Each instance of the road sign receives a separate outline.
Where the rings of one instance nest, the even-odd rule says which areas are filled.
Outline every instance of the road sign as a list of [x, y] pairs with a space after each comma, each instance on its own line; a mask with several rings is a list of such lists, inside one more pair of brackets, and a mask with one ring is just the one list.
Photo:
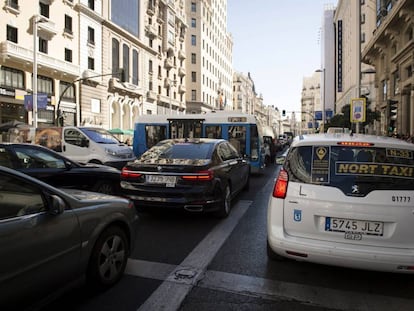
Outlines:
[[351, 99], [351, 106], [350, 121], [353, 122], [365, 122], [366, 118], [366, 99], [364, 98], [354, 98], [356, 99]]

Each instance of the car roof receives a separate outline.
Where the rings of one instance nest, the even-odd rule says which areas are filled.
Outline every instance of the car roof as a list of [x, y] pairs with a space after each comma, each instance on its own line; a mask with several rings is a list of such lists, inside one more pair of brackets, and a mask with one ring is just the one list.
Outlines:
[[164, 142], [183, 143], [192, 143], [196, 144], [201, 143], [206, 143], [213, 144], [225, 141], [227, 140], [221, 139], [203, 138], [178, 138], [176, 139], [167, 139], [159, 142], [164, 143]]
[[0, 165], [0, 172], [4, 172], [10, 174], [11, 174], [29, 181], [35, 182], [42, 185], [43, 187], [52, 189], [57, 191], [62, 192], [62, 190], [59, 190], [59, 189], [31, 176], [17, 170], [3, 166]]
[[362, 134], [342, 133], [325, 133], [321, 134], [316, 134], [302, 135], [296, 136], [292, 143], [292, 147], [304, 146], [313, 145], [336, 145], [340, 142], [349, 142], [368, 143], [373, 144], [372, 146], [380, 147], [414, 149], [414, 144], [407, 142], [403, 140], [391, 137]]
[[[66, 159], [68, 158], [51, 149], [45, 146], [39, 145], [40, 144], [26, 143], [20, 143], [6, 142], [2, 142], [1, 144], [0, 142], [0, 146], [12, 146], [10, 147], [17, 146], [28, 146], [34, 148], [43, 149], [41, 150], [46, 150], [55, 154], [58, 154]], [[70, 158], [69, 160], [71, 161]]]

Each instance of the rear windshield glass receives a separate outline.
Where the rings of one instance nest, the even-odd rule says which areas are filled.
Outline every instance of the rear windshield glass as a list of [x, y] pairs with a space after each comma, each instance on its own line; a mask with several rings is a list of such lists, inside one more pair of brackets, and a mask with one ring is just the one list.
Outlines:
[[304, 146], [302, 147], [292, 148], [287, 157], [285, 164], [285, 168], [288, 172], [290, 181], [295, 181], [314, 184], [322, 184], [339, 188], [347, 195], [361, 196], [365, 195], [374, 190], [414, 190], [414, 167], [413, 150], [371, 147], [316, 146]]
[[158, 158], [181, 159], [210, 159], [213, 146], [213, 144], [205, 143], [173, 143], [169, 142], [165, 143], [164, 142], [160, 142], [144, 153], [141, 157], [141, 159], [151, 159]]

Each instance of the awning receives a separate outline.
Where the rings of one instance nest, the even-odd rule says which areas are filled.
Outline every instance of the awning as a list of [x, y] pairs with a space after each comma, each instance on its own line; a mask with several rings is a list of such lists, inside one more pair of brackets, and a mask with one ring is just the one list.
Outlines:
[[113, 128], [115, 129], [111, 129], [108, 131], [112, 134], [123, 135], [128, 135], [133, 136], [134, 133], [132, 129], [126, 130], [125, 130], [118, 128]]

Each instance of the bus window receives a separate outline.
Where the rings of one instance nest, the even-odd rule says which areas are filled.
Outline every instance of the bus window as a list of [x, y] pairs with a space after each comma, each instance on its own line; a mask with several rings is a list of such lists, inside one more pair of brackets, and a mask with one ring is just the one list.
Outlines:
[[171, 132], [170, 138], [200, 138], [202, 133], [202, 121], [200, 120], [194, 120], [189, 119], [185, 120], [171, 120], [169, 121], [170, 125], [170, 134]]
[[210, 138], [218, 139], [222, 138], [221, 127], [222, 126], [212, 126], [206, 125], [205, 128], [205, 137]]
[[146, 144], [148, 150], [150, 148], [162, 140], [167, 139], [167, 135], [166, 126], [162, 125], [149, 125], [145, 126], [146, 140]]
[[245, 155], [248, 154], [246, 150], [246, 127], [244, 126], [230, 126], [228, 132], [228, 139], [229, 141], [236, 149], [241, 155]]
[[251, 155], [250, 155], [252, 160], [256, 160], [259, 158], [260, 150], [260, 144], [258, 130], [256, 125], [251, 125], [250, 130], [250, 139], [251, 151]]

